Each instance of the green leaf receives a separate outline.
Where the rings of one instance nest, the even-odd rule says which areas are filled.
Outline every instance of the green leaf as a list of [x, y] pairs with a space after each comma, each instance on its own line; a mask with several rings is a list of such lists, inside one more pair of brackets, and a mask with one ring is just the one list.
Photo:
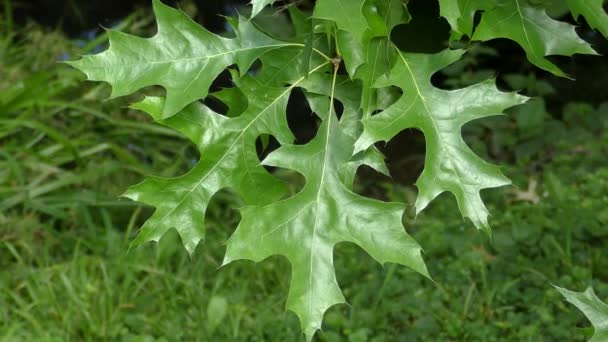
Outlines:
[[608, 305], [601, 301], [596, 295], [591, 287], [587, 288], [585, 292], [575, 292], [557, 286], [553, 286], [566, 298], [566, 300], [576, 306], [580, 310], [582, 311], [592, 324], [595, 330], [594, 334], [588, 342], [603, 342], [608, 341]]
[[395, 0], [370, 0], [366, 1], [360, 0], [355, 1], [337, 0], [321, 0], [315, 10], [315, 17], [335, 22], [339, 30], [337, 34], [337, 42], [339, 50], [349, 73], [353, 79], [361, 80], [363, 84], [361, 98], [361, 109], [363, 109], [364, 115], [368, 115], [378, 108], [373, 107], [378, 101], [376, 89], [372, 86], [379, 77], [391, 70], [395, 57], [389, 37], [393, 28], [399, 24], [408, 22], [410, 17], [403, 2]]
[[228, 118], [215, 113], [200, 103], [193, 103], [174, 116], [168, 119], [162, 119], [163, 100], [159, 98], [148, 98], [132, 107], [147, 112], [160, 123], [179, 131], [195, 143], [201, 152], [202, 158], [190, 172], [178, 178], [163, 178], [153, 177], [129, 189], [125, 196], [156, 207], [154, 214], [142, 227], [138, 236], [132, 243], [133, 247], [148, 241], [157, 241], [172, 227], [177, 230], [188, 252], [192, 254], [199, 241], [204, 238], [204, 214], [211, 197], [221, 189], [229, 187], [234, 189], [249, 203], [268, 203], [281, 197], [284, 193], [284, 185], [269, 174], [259, 163], [254, 140], [262, 134], [273, 134], [280, 143], [289, 143], [294, 140], [287, 124], [285, 111], [290, 92], [303, 78], [287, 88], [278, 88], [266, 86], [247, 76], [237, 80], [234, 72], [234, 81], [248, 99], [249, 105], [243, 114], [234, 118]]
[[525, 51], [529, 61], [540, 68], [562, 77], [567, 76], [559, 68], [548, 60], [545, 56], [555, 55], [571, 56], [575, 54], [597, 54], [589, 44], [578, 37], [572, 25], [551, 19], [546, 13], [544, 9], [536, 8], [529, 5], [526, 0], [500, 0], [494, 8], [485, 12], [482, 17], [480, 23], [472, 37], [473, 40], [487, 41], [498, 38], [506, 38], [517, 42]]
[[272, 255], [283, 255], [292, 263], [292, 280], [286, 306], [300, 317], [302, 328], [310, 341], [320, 327], [324, 313], [330, 306], [346, 302], [336, 280], [333, 262], [333, 249], [336, 244], [345, 241], [357, 244], [380, 263], [392, 262], [408, 266], [428, 277], [428, 273], [421, 256], [421, 248], [404, 230], [401, 221], [405, 205], [383, 202], [366, 198], [351, 192], [340, 177], [340, 169], [351, 159], [354, 139], [343, 131], [333, 110], [333, 91], [331, 97], [308, 94], [310, 106], [323, 120], [316, 137], [306, 145], [284, 145], [266, 158], [263, 164], [295, 170], [305, 176], [306, 184], [299, 193], [287, 199], [264, 206], [249, 206], [241, 209], [242, 221], [228, 243], [224, 264], [239, 259], [248, 259], [258, 262]]
[[363, 14], [363, 7], [365, 0], [318, 0], [314, 9], [313, 16], [318, 19], [329, 20], [335, 22], [338, 29], [347, 32], [353, 36], [357, 41], [362, 42], [369, 34], [369, 26]]
[[127, 95], [147, 86], [160, 85], [166, 89], [166, 99], [162, 113], [162, 118], [170, 117], [192, 102], [207, 96], [209, 87], [215, 78], [228, 66], [236, 63], [239, 67], [241, 74], [245, 73], [259, 56], [273, 49], [300, 44], [282, 42], [269, 37], [260, 32], [246, 19], [240, 18], [236, 28], [237, 38], [229, 39], [218, 36], [206, 30], [197, 24], [184, 13], [163, 4], [158, 0], [153, 0], [154, 10], [158, 25], [158, 32], [154, 37], [145, 39], [109, 30], [110, 48], [104, 52], [93, 56], [85, 56], [80, 60], [68, 63], [84, 72], [90, 80], [108, 82], [112, 87], [112, 97]]
[[366, 53], [368, 44], [372, 37], [371, 30], [363, 13], [363, 6], [366, 0], [319, 0], [316, 5], [313, 14], [314, 18], [331, 21], [337, 26], [336, 39], [336, 43], [338, 52], [344, 60], [348, 71], [350, 75], [354, 75], [358, 67], [364, 63], [364, 57]]
[[464, 52], [460, 50], [446, 51], [432, 55], [405, 53], [399, 51], [399, 60], [388, 77], [380, 82], [382, 86], [395, 85], [401, 88], [404, 94], [398, 101], [384, 111], [374, 116], [363, 118], [364, 132], [357, 141], [355, 151], [363, 151], [376, 142], [389, 140], [404, 129], [411, 128], [418, 128], [424, 133], [426, 141], [426, 160], [424, 169], [416, 184], [419, 189], [419, 193], [416, 204], [416, 211], [420, 212], [436, 197], [445, 190], [454, 194], [463, 216], [468, 218], [480, 229], [488, 230], [487, 211], [480, 196], [480, 190], [510, 184], [509, 180], [502, 174], [499, 168], [483, 161], [468, 148], [461, 137], [461, 129], [464, 124], [473, 120], [502, 113], [506, 109], [524, 102], [525, 98], [514, 93], [504, 93], [497, 90], [493, 80], [489, 80], [466, 88], [452, 91], [441, 90], [433, 86], [430, 81], [432, 75], [436, 72], [459, 59]]
[[[361, 135], [362, 131], [361, 120], [363, 116], [359, 109], [361, 89], [360, 85], [345, 78], [338, 76], [337, 81], [339, 86], [335, 88], [335, 97], [340, 100], [344, 108], [342, 116], [340, 120], [340, 128], [343, 133], [350, 136], [354, 142]], [[389, 176], [389, 172], [384, 162], [384, 155], [376, 148], [372, 146], [366, 150], [358, 153], [349, 161], [342, 166], [340, 170], [340, 177], [345, 185], [351, 188], [357, 171], [359, 167], [365, 165], [370, 167], [380, 173]], [[327, 75], [323, 75], [315, 74], [308, 80], [301, 83], [302, 87], [308, 92], [323, 95], [331, 94], [331, 89], [327, 86], [331, 83]], [[384, 97], [391, 97], [387, 93]], [[377, 105], [382, 107], [382, 103]]]
[[608, 15], [603, 7], [604, 0], [565, 0], [572, 13], [573, 16], [577, 21], [580, 15], [584, 16], [589, 26], [601, 32], [604, 37], [608, 38]]
[[493, 8], [496, 4], [496, 0], [439, 0], [440, 4], [440, 15], [446, 19], [451, 26], [453, 31], [460, 35], [466, 35], [470, 37], [473, 33], [474, 17], [477, 11], [484, 11]]
[[[357, 170], [364, 164], [388, 175], [383, 156], [373, 144], [389, 140], [404, 129], [413, 128], [423, 131], [427, 144], [425, 169], [416, 184], [420, 192], [415, 206], [418, 213], [445, 190], [454, 194], [464, 217], [471, 219], [477, 228], [488, 230], [488, 212], [481, 199], [480, 190], [510, 184], [499, 168], [485, 162], [471, 151], [460, 136], [463, 125], [476, 119], [500, 114], [507, 108], [525, 102], [524, 96], [498, 91], [493, 80], [452, 91], [437, 89], [429, 81], [434, 73], [459, 59], [465, 52], [448, 50], [432, 55], [399, 52], [389, 38], [394, 27], [411, 20], [402, 0], [318, 0], [310, 18], [293, 6], [288, 7], [295, 34], [288, 43], [270, 37], [245, 18], [227, 18], [236, 36], [227, 39], [206, 31], [180, 11], [153, 1], [159, 29], [155, 37], [144, 39], [109, 30], [110, 48], [102, 53], [69, 63], [85, 72], [89, 79], [108, 82], [112, 87], [112, 96], [128, 95], [148, 86], [159, 85], [166, 89], [166, 97], [148, 97], [133, 106], [150, 114], [158, 123], [179, 131], [196, 145], [202, 157], [185, 175], [174, 178], [152, 177], [126, 191], [126, 196], [154, 207], [154, 213], [142, 227], [132, 246], [159, 239], [171, 228], [176, 229], [190, 255], [205, 236], [204, 214], [211, 198], [222, 189], [231, 188], [241, 196], [246, 205], [241, 211], [242, 219], [228, 243], [224, 264], [239, 259], [260, 261], [272, 255], [283, 255], [292, 263], [292, 282], [286, 306], [297, 314], [309, 340], [321, 326], [323, 315], [330, 306], [346, 301], [338, 285], [333, 264], [333, 247], [340, 242], [356, 243], [380, 263], [392, 262], [405, 265], [428, 277], [419, 246], [406, 232], [402, 224], [404, 205], [366, 198], [351, 191]], [[480, 41], [503, 37], [520, 43], [533, 63], [559, 75], [561, 71], [544, 57], [554, 54], [595, 53], [588, 45], [577, 37], [571, 25], [555, 21], [525, 0], [440, 0], [442, 15], [450, 22], [456, 35], [465, 34]], [[321, 120], [315, 138], [306, 145], [293, 145], [294, 138], [287, 124], [286, 107], [294, 88], [302, 88], [312, 110]], [[298, 193], [285, 199], [285, 184], [271, 175], [264, 166], [280, 167], [302, 174], [307, 182]], [[234, 87], [209, 94], [210, 83], [226, 68], [230, 69]], [[267, 143], [272, 135], [281, 146], [260, 163], [255, 142]], [[224, 117], [197, 101], [203, 98], [223, 102], [229, 110]], [[226, 301], [210, 301], [208, 311], [225, 315]], [[273, 0], [252, 0], [252, 18]], [[474, 19], [478, 11], [483, 11], [480, 25], [475, 32]], [[333, 104], [340, 102], [344, 110], [339, 119]], [[207, 327], [212, 331], [222, 320], [211, 320]], [[327, 71], [333, 63], [333, 75]]]
[[251, 18], [255, 17], [256, 16], [261, 12], [263, 8], [274, 3], [276, 1], [274, 0], [253, 0], [251, 1], [252, 9]]

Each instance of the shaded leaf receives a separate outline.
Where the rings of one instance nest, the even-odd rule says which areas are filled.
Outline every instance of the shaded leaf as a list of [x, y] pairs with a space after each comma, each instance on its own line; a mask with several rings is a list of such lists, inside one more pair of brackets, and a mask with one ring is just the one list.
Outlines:
[[494, 8], [485, 12], [471, 39], [475, 40], [486, 41], [498, 38], [505, 38], [515, 41], [525, 50], [528, 60], [535, 65], [558, 76], [566, 76], [558, 67], [548, 60], [546, 56], [554, 55], [571, 56], [575, 54], [596, 54], [589, 44], [578, 37], [572, 25], [551, 19], [543, 9], [530, 6], [526, 0], [500, 0]]
[[349, 73], [353, 79], [361, 80], [363, 85], [360, 105], [364, 115], [368, 115], [378, 108], [374, 107], [377, 102], [377, 92], [373, 85], [378, 77], [390, 71], [395, 58], [389, 37], [393, 28], [399, 24], [406, 23], [411, 19], [403, 3], [399, 0], [358, 0], [354, 1], [338, 0], [321, 0], [315, 10], [315, 17], [333, 21], [339, 29], [337, 36], [337, 43], [342, 57]]
[[580, 15], [584, 16], [589, 26], [601, 32], [604, 37], [608, 38], [608, 15], [603, 7], [604, 0], [566, 0], [566, 2], [571, 11], [574, 18], [578, 19]]

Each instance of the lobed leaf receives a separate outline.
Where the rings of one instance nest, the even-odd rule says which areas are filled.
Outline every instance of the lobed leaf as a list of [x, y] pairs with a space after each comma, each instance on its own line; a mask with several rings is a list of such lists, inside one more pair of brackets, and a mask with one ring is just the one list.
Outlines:
[[566, 300], [576, 306], [589, 320], [592, 324], [595, 330], [594, 334], [588, 342], [603, 342], [608, 340], [608, 305], [601, 301], [597, 296], [591, 287], [587, 288], [585, 292], [575, 292], [557, 286], [553, 286], [566, 298]]
[[127, 95], [147, 86], [160, 85], [166, 89], [166, 99], [161, 114], [162, 118], [167, 118], [175, 114], [192, 102], [207, 96], [209, 88], [215, 78], [229, 65], [237, 64], [243, 75], [257, 58], [266, 52], [283, 47], [301, 45], [279, 41], [262, 33], [250, 21], [240, 17], [235, 28], [237, 36], [233, 40], [218, 36], [204, 29], [184, 13], [163, 4], [158, 0], [153, 0], [154, 10], [157, 20], [158, 32], [154, 37], [145, 39], [112, 30], [108, 31], [110, 45], [109, 49], [97, 55], [85, 56], [80, 60], [68, 63], [84, 72], [90, 80], [108, 82], [112, 87], [112, 97]]
[[[519, 44], [524, 50], [529, 61], [540, 68], [562, 77], [567, 75], [545, 57], [553, 55], [571, 56], [575, 54], [597, 54], [592, 47], [578, 36], [572, 25], [552, 19], [546, 13], [544, 9], [530, 5], [527, 0], [440, 0], [441, 15], [446, 18], [457, 34], [470, 36], [472, 40], [487, 41], [499, 38], [504, 38], [512, 40]], [[479, 25], [474, 29], [474, 16], [477, 11], [483, 11]], [[594, 25], [601, 25], [597, 13], [595, 17], [598, 21]], [[581, 11], [583, 6], [578, 4], [577, 9]], [[585, 7], [590, 6], [586, 2]], [[602, 24], [608, 24], [605, 20]]]
[[399, 51], [399, 60], [388, 77], [381, 81], [386, 85], [394, 85], [400, 87], [404, 94], [397, 102], [382, 112], [374, 116], [363, 118], [364, 131], [356, 143], [355, 152], [363, 151], [377, 141], [388, 141], [402, 130], [409, 128], [418, 128], [424, 133], [426, 141], [426, 159], [424, 169], [416, 184], [419, 189], [419, 193], [416, 203], [416, 211], [420, 212], [436, 197], [445, 190], [454, 194], [463, 215], [468, 218], [480, 229], [489, 230], [487, 219], [488, 213], [480, 196], [480, 190], [511, 184], [498, 167], [483, 161], [468, 148], [462, 139], [460, 131], [463, 125], [473, 120], [502, 113], [505, 109], [525, 102], [525, 97], [512, 93], [503, 93], [497, 90], [492, 80], [458, 90], [450, 91], [435, 88], [430, 81], [432, 74], [459, 59], [465, 51], [459, 50], [447, 50], [433, 55], [405, 53]]
[[[320, 327], [324, 313], [331, 306], [345, 302], [336, 279], [333, 263], [333, 247], [344, 240], [359, 245], [380, 263], [393, 262], [408, 266], [428, 277], [428, 272], [421, 256], [421, 248], [405, 231], [400, 221], [405, 207], [401, 204], [387, 203], [366, 198], [351, 192], [340, 177], [340, 170], [351, 158], [354, 140], [341, 129], [330, 100], [323, 96], [309, 95], [310, 106], [322, 117], [323, 122], [316, 137], [305, 146], [284, 145], [264, 159], [264, 165], [287, 168], [301, 173], [306, 179], [306, 184], [300, 192], [291, 198], [264, 206], [249, 206], [241, 209], [242, 220], [228, 243], [224, 264], [241, 258], [259, 261], [273, 255], [283, 255], [292, 263], [292, 280], [286, 306], [298, 315], [303, 329], [309, 341]], [[322, 115], [321, 107], [329, 108], [328, 113]]]
[[603, 7], [604, 0], [566, 0], [566, 2], [571, 11], [574, 18], [577, 19], [582, 15], [586, 20], [589, 26], [601, 32], [604, 37], [608, 38], [608, 15]]
[[366, 116], [377, 110], [378, 94], [373, 85], [378, 78], [384, 74], [389, 72], [395, 60], [395, 56], [390, 39], [390, 34], [396, 25], [409, 22], [410, 17], [404, 4], [398, 0], [357, 0], [353, 1], [339, 0], [321, 0], [315, 9], [314, 17], [334, 21], [338, 29], [337, 36], [337, 44], [348, 71], [352, 78], [361, 81], [363, 85], [360, 106]]
[[484, 13], [480, 23], [471, 39], [485, 41], [497, 38], [506, 38], [517, 42], [525, 51], [529, 61], [540, 68], [562, 77], [566, 76], [560, 69], [548, 60], [545, 56], [555, 55], [571, 56], [575, 54], [596, 54], [592, 47], [577, 35], [572, 25], [551, 19], [543, 9], [536, 8], [527, 4], [526, 0], [504, 0], [498, 2], [497, 6], [491, 10]]
[[[87, 74], [90, 80], [107, 81], [112, 87], [112, 97], [126, 95], [153, 84], [166, 88], [166, 97], [148, 97], [132, 106], [149, 114], [159, 123], [179, 131], [199, 148], [201, 159], [187, 174], [174, 178], [151, 177], [129, 189], [125, 196], [156, 208], [131, 245], [158, 240], [170, 229], [175, 227], [190, 255], [205, 235], [204, 216], [211, 197], [221, 189], [232, 188], [241, 195], [247, 205], [241, 209], [242, 219], [228, 243], [224, 264], [239, 259], [260, 261], [272, 255], [283, 255], [292, 263], [292, 280], [286, 306], [297, 314], [309, 341], [320, 327], [326, 309], [345, 300], [336, 281], [332, 251], [339, 242], [354, 242], [380, 263], [392, 262], [405, 265], [428, 277], [419, 246], [406, 232], [402, 224], [404, 205], [369, 199], [351, 191], [357, 168], [364, 164], [388, 175], [383, 156], [373, 144], [380, 141], [388, 141], [404, 129], [415, 128], [423, 131], [427, 143], [425, 167], [416, 184], [420, 190], [415, 209], [420, 213], [440, 192], [452, 192], [464, 217], [470, 218], [477, 228], [489, 231], [487, 211], [479, 193], [484, 189], [510, 184], [499, 168], [480, 159], [464, 142], [460, 131], [467, 122], [500, 113], [527, 100], [522, 96], [498, 91], [492, 79], [463, 89], [448, 91], [432, 86], [431, 75], [462, 57], [464, 50], [446, 50], [436, 54], [403, 53], [389, 40], [393, 27], [411, 20], [402, 0], [317, 0], [311, 19], [292, 5], [288, 9], [297, 35], [289, 42], [279, 41], [263, 33], [247, 19], [227, 19], [237, 36], [227, 39], [204, 30], [182, 12], [153, 0], [159, 32], [148, 40], [109, 30], [110, 48], [102, 53], [69, 63]], [[549, 18], [542, 9], [533, 7], [525, 0], [440, 0], [441, 13], [452, 26], [455, 36], [464, 35], [483, 41], [501, 37], [514, 40], [523, 47], [532, 63], [558, 75], [564, 75], [546, 56], [596, 52], [576, 35], [572, 26]], [[297, 87], [303, 89], [312, 110], [322, 120], [315, 138], [306, 145], [292, 145], [294, 138], [287, 124], [286, 109], [290, 94]], [[263, 165], [290, 169], [303, 175], [307, 179], [302, 191], [284, 200], [285, 185], [266, 171]], [[585, 2], [567, 0], [575, 16], [582, 15], [605, 35], [605, 13], [598, 10], [599, 1]], [[233, 64], [239, 69], [230, 68], [234, 87], [209, 94], [209, 87], [218, 74]], [[255, 140], [273, 135], [281, 146], [260, 163]], [[197, 101], [210, 95], [229, 107], [224, 117]], [[252, 0], [252, 18], [274, 0]], [[333, 102], [340, 101], [344, 110], [339, 120]], [[483, 11], [479, 27], [473, 27], [476, 12]], [[343, 61], [348, 75], [337, 75]], [[262, 65], [248, 72], [255, 60]], [[328, 72], [330, 62], [333, 66], [333, 78]]]
[[274, 0], [251, 0], [252, 9], [251, 18], [252, 18], [256, 16], [267, 6], [272, 4], [276, 1]]
[[496, 6], [496, 0], [439, 0], [440, 6], [440, 15], [446, 19], [451, 26], [453, 31], [458, 34], [456, 38], [460, 38], [461, 35], [472, 36], [474, 25], [474, 17], [477, 11], [486, 11]]

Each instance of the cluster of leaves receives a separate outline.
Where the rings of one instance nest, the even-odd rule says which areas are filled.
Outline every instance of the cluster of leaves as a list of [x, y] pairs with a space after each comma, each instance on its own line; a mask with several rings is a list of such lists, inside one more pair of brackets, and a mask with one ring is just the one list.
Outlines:
[[[333, 247], [342, 241], [357, 244], [379, 262], [404, 264], [429, 278], [420, 247], [405, 231], [402, 224], [404, 205], [366, 198], [352, 191], [353, 178], [362, 164], [387, 174], [382, 156], [373, 144], [390, 140], [404, 129], [413, 128], [423, 131], [427, 144], [425, 167], [417, 183], [416, 213], [422, 210], [443, 191], [453, 193], [463, 216], [471, 220], [476, 227], [489, 232], [488, 215], [479, 191], [510, 184], [499, 168], [482, 160], [464, 143], [460, 132], [463, 125], [477, 119], [501, 114], [506, 109], [526, 102], [525, 96], [498, 91], [492, 79], [452, 91], [437, 88], [430, 82], [433, 74], [460, 59], [467, 51], [447, 49], [435, 54], [408, 53], [393, 43], [390, 36], [394, 28], [411, 20], [405, 2], [394, 0], [318, 0], [310, 16], [291, 6], [289, 12], [296, 36], [282, 41], [265, 33], [248, 18], [227, 18], [234, 35], [229, 37], [218, 36], [202, 28], [181, 11], [153, 1], [159, 32], [149, 39], [109, 30], [110, 49], [69, 63], [84, 72], [89, 80], [109, 82], [113, 97], [128, 95], [148, 86], [159, 85], [167, 91], [164, 97], [147, 97], [131, 107], [148, 112], [157, 122], [187, 136], [200, 150], [201, 160], [185, 175], [175, 178], [152, 177], [129, 189], [125, 196], [157, 208], [141, 229], [133, 245], [159, 240], [170, 228], [176, 229], [190, 254], [205, 236], [204, 219], [209, 200], [221, 189], [232, 188], [248, 203], [241, 210], [241, 222], [228, 242], [224, 265], [239, 259], [260, 261], [272, 255], [284, 255], [292, 265], [292, 282], [286, 306], [298, 315], [304, 332], [310, 340], [318, 330], [327, 308], [346, 301], [338, 286], [333, 265]], [[561, 77], [566, 75], [545, 56], [552, 55], [595, 54], [594, 50], [576, 35], [573, 26], [555, 20], [526, 0], [439, 0], [442, 15], [452, 25], [454, 41], [467, 36], [472, 40], [510, 39], [521, 45], [531, 63]], [[317, 135], [305, 145], [296, 145], [287, 121], [286, 108], [291, 94], [298, 87], [320, 121]], [[608, 20], [600, 1], [568, 0], [574, 16], [583, 15], [591, 25], [606, 34]], [[286, 198], [286, 185], [268, 172], [264, 165], [292, 170], [305, 176], [306, 184], [297, 194]], [[271, 134], [281, 146], [260, 162], [255, 141]], [[212, 82], [228, 67], [234, 87], [210, 93]], [[223, 102], [230, 110], [225, 117], [198, 101], [210, 97]], [[275, 1], [253, 0], [253, 16]], [[482, 12], [480, 24], [474, 25], [477, 12]], [[335, 103], [340, 102], [343, 112], [337, 112]], [[259, 59], [261, 67], [253, 67]]]

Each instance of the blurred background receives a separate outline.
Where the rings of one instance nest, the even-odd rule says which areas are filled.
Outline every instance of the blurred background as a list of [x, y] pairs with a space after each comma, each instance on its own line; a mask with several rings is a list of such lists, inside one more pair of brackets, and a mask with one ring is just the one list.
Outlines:
[[[190, 260], [173, 230], [159, 244], [128, 250], [128, 243], [153, 209], [119, 198], [128, 186], [142, 180], [146, 175], [175, 176], [185, 172], [199, 159], [195, 147], [175, 132], [152, 123], [144, 114], [125, 108], [139, 96], [107, 101], [109, 86], [84, 81], [84, 75], [59, 62], [106, 49], [105, 26], [145, 37], [155, 33], [151, 1], [1, 0], [0, 31], [0, 341], [130, 340], [137, 341], [212, 340], [257, 341], [302, 341], [297, 316], [283, 309], [290, 279], [288, 261], [277, 256], [258, 264], [242, 261], [220, 269], [225, 242], [239, 221], [240, 198], [227, 190], [216, 195], [207, 214], [208, 238]], [[583, 315], [563, 300], [551, 283], [579, 291], [592, 284], [601, 300], [608, 297], [608, 58], [599, 55], [551, 59], [576, 80], [560, 79], [531, 66], [518, 46], [504, 39], [483, 44], [463, 43], [469, 50], [465, 58], [434, 76], [433, 83], [440, 88], [455, 89], [495, 76], [502, 90], [517, 90], [535, 99], [503, 116], [470, 123], [463, 129], [465, 139], [475, 151], [503, 168], [516, 186], [484, 191], [483, 195], [492, 215], [490, 222], [494, 232], [492, 242], [461, 217], [452, 196], [442, 195], [420, 215], [414, 218], [415, 181], [424, 163], [424, 139], [418, 131], [407, 130], [382, 149], [388, 157], [392, 180], [364, 168], [357, 176], [356, 190], [371, 197], [407, 203], [404, 226], [421, 244], [436, 285], [401, 266], [380, 266], [354, 245], [342, 244], [336, 248], [335, 261], [338, 279], [350, 306], [335, 306], [327, 313], [319, 341], [582, 341], [593, 332]], [[406, 51], [435, 52], [448, 46], [449, 26], [439, 15], [436, 1], [411, 0], [409, 8], [415, 20], [394, 30], [393, 40]], [[178, 2], [180, 7], [208, 29], [219, 34], [226, 30], [224, 15], [248, 14], [247, 1], [195, 0]], [[286, 38], [291, 34], [286, 5], [311, 10], [313, 0], [279, 1], [255, 21], [271, 34]], [[290, 124], [300, 142], [314, 135], [315, 124], [301, 96], [294, 96], [290, 101]], [[608, 53], [608, 43], [581, 19], [576, 30], [604, 56]], [[550, 7], [552, 16], [575, 24], [557, 0], [536, 0], [537, 5]], [[225, 73], [214, 83], [214, 89], [231, 85]], [[277, 176], [297, 182], [299, 178], [279, 170]]]

